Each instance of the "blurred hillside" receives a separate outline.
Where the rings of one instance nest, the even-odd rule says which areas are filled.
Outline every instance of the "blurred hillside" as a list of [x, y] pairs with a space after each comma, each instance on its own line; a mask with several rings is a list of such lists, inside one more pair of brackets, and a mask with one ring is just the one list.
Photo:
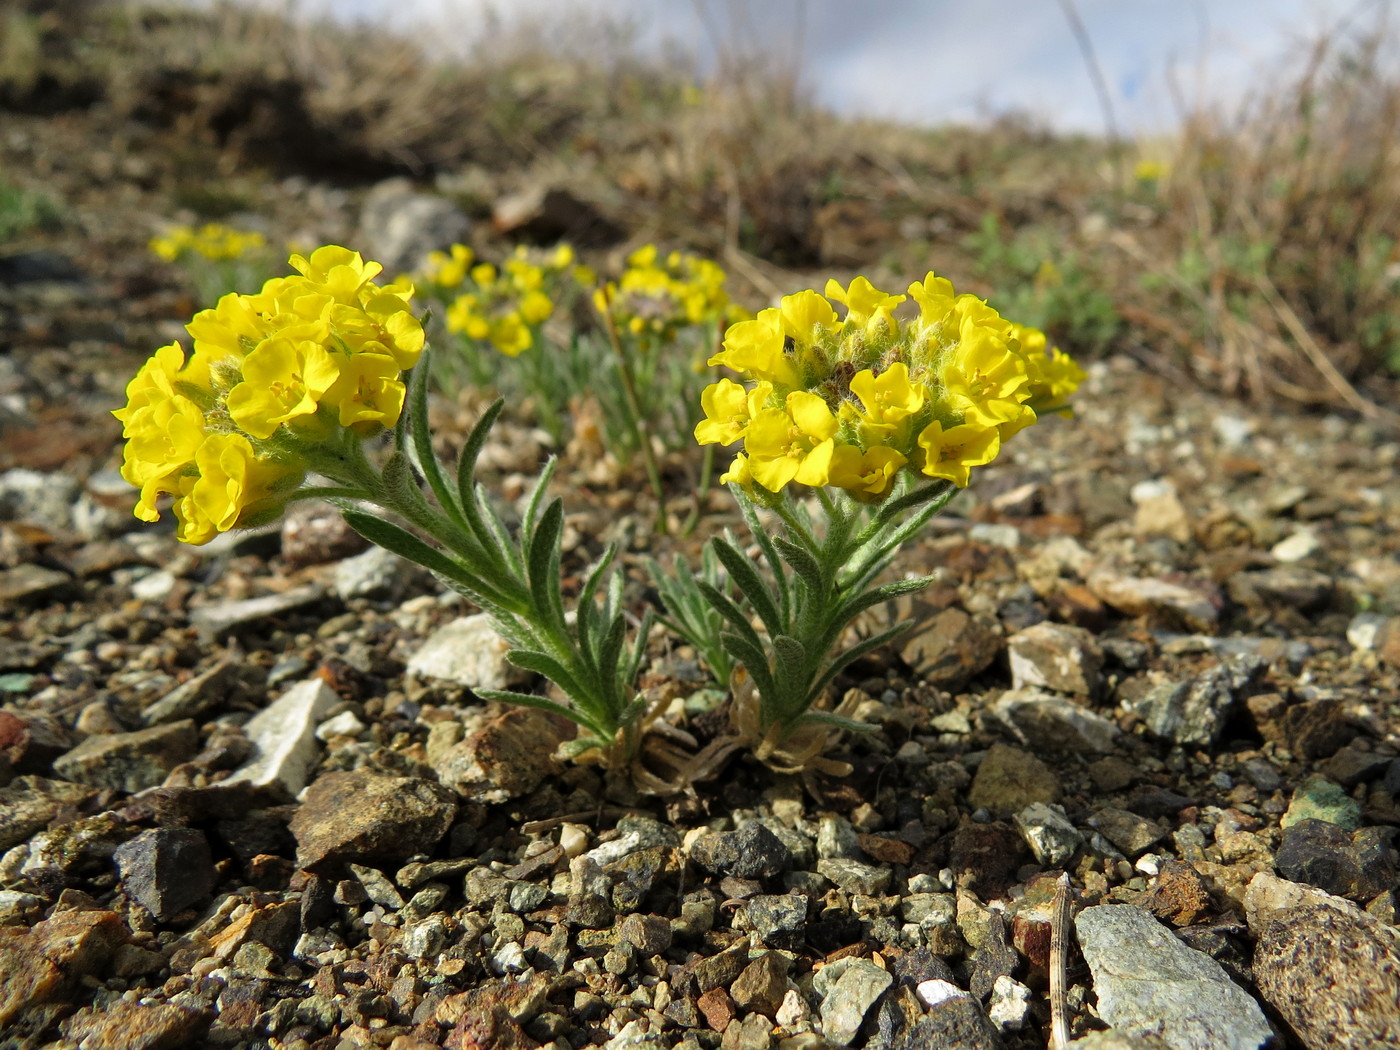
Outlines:
[[[467, 63], [430, 62], [415, 44], [378, 29], [301, 24], [234, 6], [210, 11], [90, 0], [0, 2], [0, 252], [13, 257], [41, 249], [109, 271], [130, 314], [132, 347], [153, 346], [144, 327], [188, 315], [190, 291], [146, 252], [145, 243], [167, 223], [222, 219], [291, 243], [341, 240], [370, 253], [371, 211], [394, 193], [430, 192], [470, 223], [469, 240], [488, 253], [514, 242], [550, 243], [566, 237], [598, 257], [647, 241], [695, 249], [722, 262], [751, 307], [815, 280], [861, 272], [893, 287], [933, 269], [1039, 327], [1078, 355], [1133, 354], [1144, 366], [1241, 396], [1325, 405], [1394, 425], [1394, 378], [1400, 370], [1400, 246], [1400, 86], [1381, 58], [1393, 40], [1378, 26], [1357, 26], [1316, 43], [1311, 59], [1233, 114], [1194, 113], [1172, 140], [1129, 143], [1057, 136], [1009, 119], [982, 128], [926, 131], [840, 120], [813, 107], [789, 77], [736, 57], [711, 78], [635, 56], [603, 26], [581, 26], [600, 46], [547, 50], [524, 33], [499, 41]], [[462, 233], [429, 224], [413, 245]], [[410, 179], [411, 187], [373, 191], [388, 178]]]

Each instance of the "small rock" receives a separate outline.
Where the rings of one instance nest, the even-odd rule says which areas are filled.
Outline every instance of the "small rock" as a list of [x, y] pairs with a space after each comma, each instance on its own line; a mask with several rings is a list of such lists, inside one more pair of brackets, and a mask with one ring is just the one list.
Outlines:
[[52, 823], [62, 812], [82, 806], [96, 793], [93, 789], [61, 780], [52, 780], [36, 776], [23, 776], [0, 788], [0, 852], [6, 851], [23, 842]]
[[650, 957], [662, 954], [669, 948], [672, 942], [672, 929], [669, 921], [663, 917], [654, 915], [629, 914], [618, 925], [618, 942], [632, 944], [642, 955]]
[[1341, 787], [1321, 776], [1310, 776], [1296, 790], [1287, 810], [1280, 820], [1280, 827], [1287, 829], [1302, 821], [1310, 819], [1329, 822], [1352, 832], [1361, 825], [1361, 805], [1345, 793]]
[[1083, 910], [1076, 918], [1075, 925], [1084, 958], [1092, 973], [1099, 1014], [1110, 1026], [1130, 1034], [1158, 1034], [1176, 1050], [1256, 1050], [1271, 1040], [1273, 1032], [1254, 1000], [1228, 978], [1218, 962], [1186, 946], [1148, 914], [1132, 906], [1100, 905]]
[[0, 572], [0, 607], [34, 604], [57, 598], [74, 588], [74, 580], [65, 572], [37, 565], [26, 563]]
[[531, 708], [511, 708], [438, 754], [430, 746], [429, 757], [439, 781], [469, 799], [484, 802], [503, 802], [530, 792], [560, 769], [554, 754], [557, 746], [571, 734], [571, 727], [560, 718]]
[[969, 803], [975, 808], [985, 807], [995, 816], [1009, 816], [1036, 802], [1048, 804], [1058, 801], [1061, 791], [1060, 782], [1048, 765], [1029, 753], [1003, 744], [996, 744], [987, 753], [978, 767], [968, 794]]
[[893, 982], [893, 976], [870, 961], [856, 957], [846, 957], [829, 964], [818, 971], [813, 981], [813, 989], [820, 999], [820, 1013], [822, 1033], [829, 1041], [839, 1046], [848, 1046], [852, 1044], [869, 1010]]
[[965, 821], [954, 832], [949, 846], [948, 863], [960, 888], [965, 888], [987, 900], [1002, 896], [1010, 887], [1018, 882], [1017, 871], [1031, 857], [1020, 834], [1013, 826], [1002, 822], [980, 823]]
[[1029, 1017], [1033, 994], [1031, 989], [1007, 976], [1001, 976], [996, 979], [988, 1004], [988, 1018], [1003, 1031], [1019, 1031], [1024, 1028]]
[[485, 614], [475, 614], [454, 620], [435, 631], [409, 658], [406, 670], [410, 676], [440, 680], [471, 689], [502, 690], [529, 683], [531, 674], [512, 664], [504, 657], [510, 646], [496, 631]]
[[260, 626], [269, 620], [302, 610], [323, 600], [325, 592], [319, 585], [310, 584], [285, 591], [247, 599], [224, 601], [194, 609], [190, 615], [190, 624], [195, 627], [203, 641], [212, 642], [245, 629]]
[[1203, 920], [1213, 907], [1208, 887], [1202, 877], [1189, 863], [1177, 859], [1164, 862], [1151, 888], [1138, 903], [1158, 918], [1176, 927], [1190, 926]]
[[1336, 751], [1322, 766], [1323, 774], [1349, 791], [1358, 784], [1382, 775], [1393, 760], [1391, 756], [1349, 745]]
[[297, 864], [304, 869], [331, 869], [350, 862], [401, 862], [416, 853], [430, 853], [451, 824], [457, 810], [454, 794], [435, 782], [414, 778], [384, 776], [365, 770], [325, 773], [312, 784], [289, 826], [298, 843]]
[[1067, 698], [1031, 689], [1005, 691], [991, 709], [990, 714], [1009, 728], [1020, 743], [1037, 751], [1053, 753], [1080, 753], [1103, 754], [1113, 751], [1121, 738], [1121, 732], [1116, 724], [1093, 711]]
[[546, 182], [539, 182], [496, 200], [492, 210], [492, 225], [498, 233], [540, 244], [551, 244], [563, 240], [576, 244], [596, 245], [614, 243], [621, 238], [621, 230], [614, 222], [603, 215], [595, 205], [581, 198], [567, 185], [552, 185]]
[[819, 821], [816, 843], [817, 858], [826, 859], [832, 858], [857, 859], [863, 854], [859, 843], [859, 834], [847, 819], [835, 815], [823, 815]]
[[1274, 568], [1239, 572], [1230, 577], [1226, 586], [1231, 599], [1241, 605], [1268, 609], [1282, 605], [1305, 612], [1318, 608], [1328, 602], [1336, 588], [1333, 580], [1325, 574], [1297, 565], [1283, 565]]
[[565, 917], [570, 924], [588, 929], [603, 929], [613, 925], [616, 912], [611, 900], [612, 892], [612, 881], [592, 859], [585, 855], [570, 860], [570, 884]]
[[243, 728], [254, 749], [254, 758], [231, 775], [230, 781], [247, 781], [257, 786], [279, 784], [292, 796], [298, 795], [305, 787], [321, 748], [314, 734], [317, 725], [329, 711], [340, 703], [340, 698], [319, 676], [300, 682], [286, 690], [277, 700], [254, 716]]
[[797, 943], [797, 936], [807, 923], [808, 913], [808, 897], [798, 894], [758, 895], [750, 898], [743, 906], [748, 923], [764, 943], [776, 948], [785, 948]]
[[160, 784], [175, 767], [193, 758], [198, 750], [198, 732], [193, 721], [183, 720], [174, 723], [126, 733], [116, 733], [91, 737], [55, 760], [52, 766], [57, 774], [74, 782], [133, 794]]
[[1253, 976], [1262, 997], [1280, 1014], [1308, 1049], [1393, 1046], [1400, 1042], [1400, 936], [1390, 927], [1357, 910], [1351, 912], [1306, 900], [1300, 906], [1256, 914], [1249, 925], [1257, 940], [1253, 962]]
[[115, 912], [97, 910], [61, 910], [31, 927], [0, 927], [0, 1026], [6, 1026], [25, 1010], [63, 999], [76, 984], [86, 978], [102, 975], [117, 946], [126, 940], [128, 932]]
[[1102, 807], [1086, 821], [1127, 856], [1131, 858], [1137, 857], [1163, 838], [1168, 832], [1155, 822], [1146, 820], [1128, 811], [1114, 807]]
[[1065, 864], [1084, 843], [1083, 836], [1065, 815], [1062, 808], [1034, 802], [1015, 815], [1014, 822], [1038, 861], [1046, 867], [1059, 867]]
[[332, 584], [334, 592], [344, 601], [356, 599], [384, 599], [401, 597], [407, 584], [417, 573], [417, 567], [399, 556], [377, 546], [372, 547], [337, 564], [334, 571]]
[[71, 1044], [89, 1050], [178, 1050], [199, 1042], [213, 1018], [212, 1013], [170, 1003], [148, 1003], [120, 1000], [100, 1007], [86, 1007], [62, 1024], [61, 1029]]
[[224, 702], [240, 681], [239, 666], [232, 661], [222, 660], [213, 667], [181, 684], [142, 710], [142, 721], [149, 726], [185, 719], [200, 718]]
[[1270, 550], [1271, 555], [1277, 560], [1284, 563], [1296, 563], [1307, 559], [1320, 550], [1322, 545], [1316, 533], [1310, 529], [1301, 529], [1274, 545]]
[[934, 979], [917, 984], [916, 994], [928, 1009], [928, 1013], [910, 1028], [898, 1046], [910, 1050], [998, 1050], [1003, 1045], [995, 1027], [991, 1023], [978, 1000], [948, 980]]
[[364, 550], [369, 542], [351, 528], [337, 508], [329, 504], [315, 501], [294, 504], [288, 508], [281, 521], [281, 554], [289, 568], [296, 569], [342, 560]]
[[1104, 571], [1091, 573], [1086, 582], [1093, 593], [1109, 605], [1128, 616], [1144, 616], [1165, 626], [1183, 626], [1189, 630], [1211, 632], [1218, 626], [1219, 608], [1211, 596], [1188, 587], [1153, 578], [1135, 578]]
[[891, 870], [887, 867], [871, 865], [859, 861], [840, 858], [821, 859], [817, 863], [817, 872], [832, 881], [842, 892], [872, 896], [880, 896], [888, 889], [892, 876]]
[[782, 1004], [788, 988], [788, 973], [791, 966], [790, 960], [779, 951], [766, 951], [750, 962], [730, 987], [730, 993], [737, 1004], [747, 1011], [755, 1011], [772, 1019]]
[[770, 829], [752, 820], [737, 831], [702, 835], [691, 844], [689, 855], [692, 862], [711, 874], [750, 879], [771, 877], [789, 869], [792, 864], [792, 853]]
[[957, 689], [989, 667], [1000, 652], [1002, 641], [999, 626], [993, 621], [971, 616], [955, 606], [939, 611], [926, 625], [919, 628], [902, 643], [900, 657], [928, 683], [948, 690]]
[[1168, 479], [1153, 479], [1139, 482], [1132, 487], [1130, 495], [1136, 509], [1133, 529], [1138, 536], [1165, 536], [1179, 543], [1187, 543], [1192, 537], [1191, 523], [1186, 511], [1179, 498], [1175, 485]]
[[1019, 631], [1007, 640], [1013, 689], [1037, 687], [1092, 699], [1099, 693], [1104, 656], [1094, 635], [1083, 628], [1044, 622]]
[[1396, 885], [1396, 855], [1393, 847], [1394, 829], [1375, 826], [1362, 828], [1351, 834], [1337, 824], [1315, 819], [1304, 819], [1287, 827], [1274, 862], [1281, 876], [1293, 882], [1312, 885], [1334, 895], [1365, 902]]
[[143, 832], [119, 846], [114, 856], [122, 881], [122, 889], [160, 921], [167, 921], [183, 910], [207, 898], [215, 886], [216, 876], [208, 842], [203, 833], [195, 828], [157, 828]]
[[1185, 682], [1165, 683], [1148, 690], [1144, 695], [1127, 703], [1155, 735], [1184, 744], [1208, 744], [1215, 740], [1241, 698], [1268, 665], [1259, 657], [1241, 655], [1226, 660], [1221, 665]]
[[1353, 617], [1347, 628], [1346, 637], [1353, 648], [1359, 651], [1376, 651], [1384, 629], [1388, 621], [1387, 617], [1378, 613], [1364, 612]]
[[63, 533], [73, 528], [73, 511], [82, 490], [80, 482], [71, 475], [58, 471], [38, 471], [25, 468], [16, 468], [0, 473], [0, 521], [18, 522], [40, 528], [53, 533]]
[[1020, 963], [1020, 958], [1011, 942], [1004, 917], [999, 911], [990, 913], [982, 934], [981, 942], [971, 957], [972, 971], [969, 981], [969, 989], [974, 996], [984, 1001], [990, 997], [997, 981], [1012, 974]]
[[1360, 729], [1347, 717], [1343, 703], [1335, 699], [1321, 699], [1290, 704], [1277, 716], [1275, 732], [1282, 737], [1288, 749], [1300, 758], [1311, 759], [1327, 758], [1356, 738]]

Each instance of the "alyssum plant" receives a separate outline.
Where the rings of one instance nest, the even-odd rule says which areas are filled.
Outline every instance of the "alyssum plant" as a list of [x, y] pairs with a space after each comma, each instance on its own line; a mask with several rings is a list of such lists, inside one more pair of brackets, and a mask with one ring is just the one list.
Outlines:
[[[296, 499], [328, 498], [366, 538], [423, 566], [485, 610], [510, 646], [509, 660], [554, 682], [566, 702], [526, 693], [479, 690], [483, 698], [543, 708], [579, 725], [571, 753], [636, 773], [644, 787], [674, 790], [744, 746], [775, 768], [822, 767], [831, 732], [859, 727], [825, 699], [839, 671], [897, 634], [898, 627], [847, 646], [847, 628], [859, 612], [927, 581], [876, 582], [896, 551], [967, 482], [970, 468], [992, 461], [1004, 439], [1062, 403], [1082, 375], [1067, 357], [931, 274], [909, 290], [921, 309], [913, 322], [894, 318], [899, 301], [858, 278], [849, 288], [800, 293], [732, 328], [710, 364], [729, 367], [745, 382], [722, 379], [704, 391], [700, 443], [744, 443], [727, 476], [769, 570], [762, 574], [731, 538], [715, 538], [698, 577], [684, 570], [657, 581], [671, 613], [662, 622], [691, 641], [732, 689], [732, 733], [701, 751], [636, 690], [652, 617], [630, 632], [611, 549], [587, 573], [571, 614], [561, 591], [562, 501], [546, 495], [555, 464], [545, 464], [517, 528], [512, 529], [476, 480], [476, 462], [502, 405], [494, 404], [473, 428], [454, 470], [437, 461], [428, 430], [425, 336], [407, 282], [375, 285], [381, 267], [344, 248], [328, 246], [290, 260], [298, 274], [271, 279], [257, 295], [228, 294], [190, 321], [191, 355], [175, 343], [157, 350], [127, 387], [123, 476], [140, 490], [136, 516], [155, 521], [161, 499], [171, 497], [180, 540], [198, 545], [225, 530], [273, 521]], [[673, 777], [661, 780], [639, 766], [643, 743], [656, 740]], [[792, 494], [793, 482], [812, 488], [811, 508]], [[773, 512], [782, 527], [771, 537], [758, 515]], [[385, 454], [371, 456], [365, 445], [387, 436]]]

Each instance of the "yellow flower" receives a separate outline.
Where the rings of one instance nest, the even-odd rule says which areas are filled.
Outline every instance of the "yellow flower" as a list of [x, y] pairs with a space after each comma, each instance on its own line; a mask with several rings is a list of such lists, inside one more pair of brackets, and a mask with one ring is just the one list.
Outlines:
[[866, 413], [868, 423], [892, 433], [897, 424], [923, 408], [926, 396], [924, 384], [910, 382], [908, 366], [903, 362], [895, 362], [877, 377], [869, 368], [860, 372], [850, 380], [850, 390], [860, 398]]
[[935, 419], [918, 436], [918, 445], [925, 456], [922, 471], [927, 476], [949, 480], [959, 487], [966, 487], [969, 482], [970, 468], [990, 463], [1000, 451], [1000, 434], [996, 428], [967, 423], [946, 429]]
[[859, 448], [848, 445], [839, 445], [834, 449], [829, 474], [830, 484], [845, 489], [864, 502], [882, 499], [891, 491], [899, 468], [908, 462], [907, 458], [895, 449], [879, 445], [862, 452]]
[[839, 328], [840, 322], [829, 301], [811, 289], [781, 298], [779, 309], [785, 334], [800, 343], [809, 344], [822, 334]]
[[517, 313], [511, 312], [495, 319], [491, 322], [489, 338], [497, 350], [509, 357], [515, 357], [533, 346], [533, 337], [529, 327]]
[[292, 473], [285, 465], [259, 458], [247, 438], [234, 433], [214, 433], [207, 437], [196, 454], [197, 480], [184, 479], [182, 498], [174, 505], [178, 521], [177, 537], [183, 542], [197, 545], [205, 543], [217, 533], [226, 531], [237, 526], [247, 510], [272, 497], [274, 485]]
[[554, 311], [554, 305], [548, 296], [538, 291], [531, 291], [521, 297], [519, 307], [519, 314], [525, 322], [532, 326], [538, 326], [550, 318]]
[[1001, 424], [1035, 420], [1033, 414], [1026, 420], [1029, 409], [1022, 403], [1029, 397], [1028, 372], [1024, 361], [1010, 350], [1007, 344], [987, 327], [965, 320], [958, 345], [945, 361], [939, 375], [949, 407], [963, 416], [967, 422], [993, 426]]
[[291, 255], [289, 264], [302, 274], [314, 291], [329, 296], [337, 302], [347, 304], [357, 303], [361, 289], [382, 271], [382, 266], [376, 262], [362, 260], [361, 254], [334, 244], [315, 249], [309, 259], [298, 254]]
[[745, 448], [752, 477], [770, 491], [776, 492], [792, 481], [813, 486], [826, 485], [838, 427], [837, 420], [821, 397], [804, 391], [793, 391], [787, 395], [784, 408], [764, 409], [753, 417], [745, 436]]
[[726, 331], [721, 351], [708, 359], [708, 365], [723, 365], [757, 380], [766, 380], [783, 387], [798, 386], [799, 379], [794, 363], [785, 355], [783, 322], [779, 308], [769, 308], [760, 312], [754, 320], [736, 323]]
[[173, 395], [154, 404], [134, 418], [126, 431], [127, 439], [121, 471], [122, 478], [141, 491], [133, 513], [143, 521], [155, 521], [160, 517], [156, 505], [160, 495], [177, 493], [179, 478], [194, 460], [197, 449], [205, 438], [205, 419], [203, 413], [193, 402], [179, 395]]
[[323, 402], [337, 408], [341, 426], [356, 427], [357, 431], [373, 430], [376, 424], [390, 429], [396, 424], [403, 407], [406, 392], [397, 362], [388, 354], [358, 353], [344, 360], [340, 367], [338, 378], [325, 394]]
[[426, 279], [429, 283], [447, 289], [458, 287], [466, 278], [467, 271], [474, 259], [474, 254], [471, 248], [460, 244], [452, 244], [448, 252], [436, 251], [430, 253], [427, 260]]
[[896, 327], [892, 312], [907, 296], [887, 293], [875, 288], [867, 278], [859, 276], [852, 280], [848, 288], [843, 288], [835, 279], [829, 279], [825, 288], [825, 294], [828, 299], [844, 304], [847, 308], [847, 322], [868, 330], [880, 329], [892, 333]]
[[736, 483], [746, 489], [751, 489], [753, 478], [749, 468], [748, 458], [741, 452], [734, 459], [729, 468], [719, 479], [721, 484]]
[[727, 445], [743, 436], [751, 417], [763, 409], [773, 389], [771, 383], [761, 381], [751, 392], [726, 377], [702, 390], [701, 403], [707, 417], [695, 426], [694, 433], [698, 443]]
[[229, 414], [240, 428], [253, 437], [266, 440], [281, 424], [315, 413], [319, 402], [339, 378], [338, 366], [322, 344], [306, 339], [294, 339], [280, 334], [266, 340], [243, 361], [244, 380], [230, 391], [227, 402]]

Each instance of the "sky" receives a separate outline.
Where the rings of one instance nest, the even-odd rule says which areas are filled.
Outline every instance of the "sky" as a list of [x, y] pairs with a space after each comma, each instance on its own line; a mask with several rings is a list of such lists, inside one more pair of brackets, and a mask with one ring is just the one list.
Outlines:
[[[1184, 110], [1203, 105], [1232, 105], [1297, 67], [1307, 42], [1339, 24], [1369, 23], [1388, 8], [1388, 0], [863, 0], [518, 0], [294, 0], [301, 12], [390, 23], [400, 29], [467, 49], [494, 25], [525, 19], [552, 25], [567, 37], [570, 22], [595, 24], [599, 18], [630, 24], [642, 47], [660, 49], [665, 41], [699, 57], [703, 69], [718, 49], [795, 68], [817, 103], [846, 115], [885, 118], [926, 125], [978, 122], [993, 114], [1017, 111], [1060, 131], [1104, 132], [1108, 121], [1065, 8], [1076, 10], [1092, 44], [1119, 132], [1146, 133], [1171, 129]], [[261, 0], [265, 6], [284, 6], [287, 0]]]

